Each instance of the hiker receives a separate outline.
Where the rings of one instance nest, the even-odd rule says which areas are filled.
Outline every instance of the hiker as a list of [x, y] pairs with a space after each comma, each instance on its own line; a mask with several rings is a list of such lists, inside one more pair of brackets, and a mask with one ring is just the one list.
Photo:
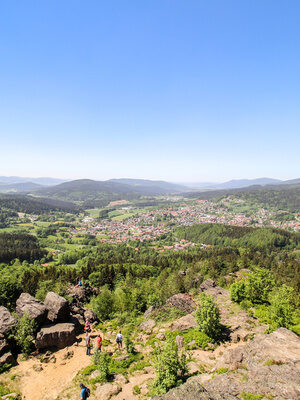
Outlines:
[[100, 334], [97, 336], [96, 343], [96, 349], [97, 353], [100, 352], [101, 352], [102, 348], [102, 338]]
[[90, 356], [91, 340], [89, 333], [87, 331], [86, 335], [86, 339], [85, 337], [86, 343], [86, 355], [89, 355]]
[[90, 393], [89, 387], [88, 389], [85, 385], [84, 386], [81, 382], [80, 384], [81, 392], [81, 398], [79, 399], [84, 400], [85, 400], [89, 397]]
[[90, 332], [91, 330], [91, 326], [89, 320], [90, 319], [87, 319], [84, 327], [84, 331], [86, 332]]
[[123, 336], [121, 332], [121, 330], [119, 330], [119, 332], [116, 336], [116, 341], [118, 348], [119, 351], [122, 347]]
[[81, 281], [78, 277], [77, 279], [77, 283], [75, 287], [82, 287], [83, 286], [82, 279]]

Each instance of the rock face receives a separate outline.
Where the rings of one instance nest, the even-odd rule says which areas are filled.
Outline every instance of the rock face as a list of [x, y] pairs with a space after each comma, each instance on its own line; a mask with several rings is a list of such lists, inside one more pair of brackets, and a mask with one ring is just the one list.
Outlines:
[[15, 325], [16, 321], [7, 308], [3, 306], [0, 306], [0, 334], [1, 334], [5, 335], [9, 333], [12, 327]]
[[151, 331], [154, 327], [156, 324], [155, 320], [151, 319], [144, 321], [140, 324], [139, 329], [148, 332], [148, 331], [151, 332]]
[[70, 323], [60, 323], [58, 324], [54, 324], [42, 327], [40, 331], [37, 334], [36, 341], [36, 345], [37, 349], [48, 348], [52, 347], [63, 348], [72, 345], [76, 339], [75, 328], [74, 324]]
[[217, 393], [207, 392], [198, 381], [194, 378], [190, 378], [186, 383], [177, 388], [172, 389], [167, 393], [163, 395], [153, 397], [152, 400], [211, 400], [237, 400], [236, 397], [230, 395], [225, 397], [221, 396]]
[[172, 296], [166, 302], [166, 306], [170, 307], [174, 307], [179, 309], [186, 313], [191, 313], [196, 306], [196, 303], [195, 303], [190, 295], [186, 293], [184, 294], [180, 293]]
[[49, 321], [54, 322], [60, 322], [67, 321], [69, 317], [70, 314], [70, 310], [68, 302], [65, 298], [53, 292], [48, 292], [44, 302], [46, 308], [48, 312], [47, 317]]
[[38, 325], [42, 324], [45, 320], [46, 319], [47, 311], [45, 305], [27, 293], [22, 293], [16, 303], [16, 311], [18, 315], [18, 316], [22, 317], [25, 313], [28, 314], [29, 318], [34, 319]]
[[219, 374], [214, 373], [208, 374], [201, 374], [191, 378], [183, 385], [174, 389], [162, 396], [154, 397], [155, 400], [181, 400], [204, 399], [202, 400], [240, 399], [243, 392], [255, 395], [266, 394], [265, 398], [271, 398], [283, 400], [298, 400], [300, 397], [300, 370], [299, 366], [300, 362], [300, 338], [295, 334], [285, 328], [281, 328], [271, 334], [257, 337], [253, 340], [247, 343], [234, 348], [225, 350], [222, 356], [216, 364], [215, 370], [223, 367], [228, 368], [228, 372], [224, 369], [225, 373]]
[[6, 364], [10, 364], [14, 365], [15, 364], [15, 360], [10, 350], [10, 348], [7, 342], [1, 334], [0, 339], [0, 366]]
[[84, 319], [87, 320], [88, 320], [92, 323], [98, 321], [98, 317], [97, 317], [96, 313], [89, 309], [85, 309], [84, 312]]
[[171, 331], [181, 331], [197, 327], [198, 325], [193, 315], [192, 314], [188, 314], [174, 321], [171, 325]]
[[99, 400], [108, 400], [113, 396], [117, 394], [121, 391], [121, 387], [117, 384], [113, 384], [107, 383], [108, 384], [101, 385], [97, 385], [97, 388], [95, 392], [95, 398]]

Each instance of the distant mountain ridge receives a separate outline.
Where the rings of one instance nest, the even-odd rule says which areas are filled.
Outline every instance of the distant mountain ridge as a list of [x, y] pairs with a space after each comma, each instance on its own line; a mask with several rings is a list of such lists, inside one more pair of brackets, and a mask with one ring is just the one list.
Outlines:
[[209, 182], [190, 183], [185, 185], [194, 189], [229, 189], [242, 188], [251, 186], [256, 185], [260, 185], [262, 186], [272, 184], [274, 185], [286, 182], [281, 180], [272, 178], [262, 177], [264, 178], [246, 179], [234, 179], [223, 183]]
[[0, 176], [0, 185], [4, 184], [9, 185], [21, 183], [29, 183], [29, 182], [44, 186], [48, 186], [55, 185], [68, 181], [67, 180], [58, 178], [45, 177], [33, 178], [28, 177], [8, 176]]

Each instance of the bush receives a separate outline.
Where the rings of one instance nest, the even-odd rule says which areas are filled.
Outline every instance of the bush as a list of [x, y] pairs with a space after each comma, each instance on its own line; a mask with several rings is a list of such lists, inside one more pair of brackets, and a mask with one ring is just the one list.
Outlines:
[[34, 320], [30, 319], [26, 313], [21, 317], [21, 318], [17, 317], [17, 324], [13, 327], [11, 336], [9, 337], [13, 338], [20, 347], [24, 355], [28, 355], [31, 351], [33, 346], [34, 335], [36, 331], [36, 324]]
[[274, 287], [275, 283], [270, 271], [264, 268], [256, 268], [254, 272], [248, 275], [246, 289], [245, 287], [246, 298], [252, 302], [260, 304], [268, 303], [269, 295], [271, 291]]
[[111, 360], [111, 356], [108, 353], [104, 352], [98, 352], [100, 353], [95, 353], [94, 358], [94, 363], [97, 367], [97, 368], [100, 372], [100, 373], [99, 377], [102, 382], [104, 382], [108, 381], [109, 377], [109, 368]]
[[269, 316], [271, 325], [276, 329], [279, 327], [284, 327], [288, 328], [292, 325], [295, 308], [294, 300], [295, 296], [294, 289], [285, 285], [284, 285], [279, 288], [276, 288], [271, 294], [269, 298], [270, 300]]
[[230, 286], [230, 290], [231, 300], [238, 303], [242, 302], [245, 298], [246, 296], [245, 292], [246, 286], [245, 280], [239, 280], [235, 282]]
[[154, 364], [156, 375], [155, 380], [153, 384], [153, 394], [162, 394], [167, 392], [168, 390], [182, 382], [182, 378], [187, 374], [187, 362], [186, 358], [184, 354], [179, 356], [178, 352], [178, 348], [174, 340], [167, 342], [163, 348], [159, 348], [156, 355]]
[[212, 299], [212, 298], [208, 296], [203, 293], [200, 298], [200, 302], [198, 307], [196, 311], [196, 319], [198, 323], [200, 331], [211, 338], [217, 340], [220, 338], [222, 327], [220, 323], [220, 313], [219, 309]]
[[127, 352], [131, 354], [134, 354], [135, 352], [134, 344], [130, 338], [131, 337], [126, 336], [125, 339], [125, 344]]
[[95, 297], [93, 297], [90, 303], [90, 307], [97, 315], [99, 319], [103, 321], [104, 320], [108, 319], [113, 311], [113, 297], [109, 290], [105, 289], [102, 293]]

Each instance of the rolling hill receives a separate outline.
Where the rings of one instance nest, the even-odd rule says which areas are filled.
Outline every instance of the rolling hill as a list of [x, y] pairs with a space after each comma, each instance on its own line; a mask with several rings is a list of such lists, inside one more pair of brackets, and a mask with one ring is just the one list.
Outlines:
[[60, 184], [55, 186], [44, 188], [34, 191], [35, 194], [64, 200], [75, 201], [85, 201], [97, 199], [110, 199], [108, 200], [123, 198], [137, 198], [143, 196], [153, 196], [164, 195], [175, 192], [179, 194], [179, 185], [158, 181], [160, 182], [141, 180], [121, 180], [95, 181], [88, 179], [81, 179]]

